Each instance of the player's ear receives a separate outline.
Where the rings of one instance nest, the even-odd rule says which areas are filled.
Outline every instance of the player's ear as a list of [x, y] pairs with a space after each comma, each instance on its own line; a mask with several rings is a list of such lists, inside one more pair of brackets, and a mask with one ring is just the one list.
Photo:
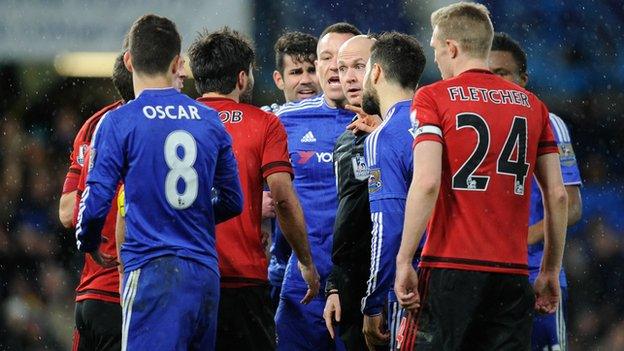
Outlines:
[[459, 52], [458, 46], [458, 42], [454, 40], [447, 39], [445, 43], [446, 43], [447, 49], [449, 52], [450, 58], [454, 59], [455, 58], [458, 56]]
[[247, 81], [249, 78], [246, 71], [240, 71], [237, 78], [237, 86], [236, 86], [240, 91], [244, 91], [247, 84]]
[[375, 84], [377, 84], [382, 74], [381, 66], [379, 64], [375, 63], [372, 68], [371, 71], [371, 81]]
[[179, 54], [175, 56], [171, 63], [170, 70], [173, 75], [175, 75], [178, 71], [180, 67], [181, 54], [180, 56]]
[[283, 90], [284, 90], [285, 86], [284, 81], [282, 75], [279, 71], [275, 70], [273, 73], [273, 79], [275, 84], [278, 89]]
[[131, 54], [130, 54], [129, 50], [124, 53], [123, 58], [124, 64], [127, 70], [132, 73], [133, 71]]

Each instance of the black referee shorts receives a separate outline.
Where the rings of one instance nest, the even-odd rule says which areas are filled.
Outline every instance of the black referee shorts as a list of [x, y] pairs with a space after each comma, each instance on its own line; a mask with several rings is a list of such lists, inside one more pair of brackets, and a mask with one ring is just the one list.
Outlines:
[[122, 328], [122, 309], [120, 304], [95, 300], [85, 300], [76, 303], [75, 314], [75, 318], [76, 328], [74, 332], [73, 345], [72, 350], [76, 351], [117, 351], [121, 350]]
[[216, 346], [216, 350], [229, 351], [243, 350], [248, 351], [254, 351], [275, 350], [275, 331], [274, 314], [271, 307], [270, 290], [268, 286], [255, 286], [236, 288], [221, 288], [218, 318]]
[[419, 272], [419, 291], [421, 299], [421, 308], [416, 315], [408, 315], [401, 334], [400, 350], [449, 350], [529, 350], [534, 305], [535, 301], [533, 289], [529, 283], [528, 276], [447, 269], [433, 269], [421, 268]]

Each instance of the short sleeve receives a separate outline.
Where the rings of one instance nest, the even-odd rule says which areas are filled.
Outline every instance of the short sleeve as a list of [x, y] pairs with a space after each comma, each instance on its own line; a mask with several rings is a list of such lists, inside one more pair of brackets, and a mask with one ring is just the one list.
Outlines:
[[415, 95], [412, 104], [410, 117], [412, 125], [411, 132], [415, 139], [414, 140], [413, 146], [422, 141], [434, 141], [444, 143], [442, 131], [442, 116], [440, 116], [436, 103], [431, 96], [430, 90], [425, 87], [418, 90]]
[[558, 153], [559, 151], [551, 128], [548, 110], [545, 105], [541, 103], [542, 126], [542, 130], [539, 141], [537, 155], [539, 156], [550, 153]]
[[84, 162], [86, 150], [88, 146], [88, 142], [84, 140], [84, 131], [81, 129], [78, 133], [73, 143], [73, 147], [70, 156], [70, 165], [67, 173], [65, 179], [62, 192], [64, 194], [69, 193], [76, 190], [79, 182], [80, 175]]
[[288, 152], [287, 135], [284, 127], [277, 117], [272, 114], [268, 114], [268, 118], [267, 122], [266, 131], [262, 156], [262, 164], [261, 169], [263, 178], [267, 178], [271, 174], [282, 172], [286, 172], [293, 176], [294, 174], [289, 158]]
[[550, 123], [558, 149], [563, 181], [565, 185], [580, 185], [582, 182], [575, 153], [572, 145], [572, 141], [568, 127], [561, 118], [551, 113], [550, 116]]

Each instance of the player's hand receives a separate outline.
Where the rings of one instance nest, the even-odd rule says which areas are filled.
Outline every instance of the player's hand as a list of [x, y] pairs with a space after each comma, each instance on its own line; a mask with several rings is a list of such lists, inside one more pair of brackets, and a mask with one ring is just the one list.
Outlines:
[[416, 311], [420, 306], [420, 299], [418, 291], [418, 277], [416, 272], [411, 263], [397, 263], [397, 267], [394, 287], [397, 298], [402, 307], [411, 311]]
[[325, 321], [326, 326], [329, 332], [332, 339], [335, 339], [334, 322], [340, 322], [341, 316], [341, 308], [340, 301], [338, 293], [331, 293], [327, 298], [326, 304], [323, 313], [323, 317]]
[[364, 315], [363, 326], [363, 332], [365, 337], [366, 345], [370, 351], [376, 351], [377, 346], [387, 345], [389, 341], [390, 337], [390, 332], [385, 328], [384, 317], [381, 313], [378, 315], [372, 316]]
[[535, 305], [535, 309], [538, 313], [549, 314], [554, 313], [557, 309], [560, 298], [559, 274], [553, 273], [548, 273], [540, 272], [534, 284], [535, 298], [536, 298]]
[[118, 266], [119, 264], [116, 257], [102, 252], [99, 249], [95, 251], [90, 253], [89, 254], [96, 263], [101, 266], [105, 268], [109, 268]]
[[303, 279], [307, 282], [308, 288], [305, 297], [299, 302], [303, 304], [307, 304], [318, 294], [320, 286], [320, 278], [318, 273], [316, 267], [312, 261], [309, 265], [305, 265], [298, 261], [298, 265], [301, 272]]
[[361, 107], [350, 105], [346, 105], [344, 108], [355, 113], [356, 113], [358, 118], [353, 122], [347, 126], [347, 129], [352, 131], [354, 134], [363, 133], [370, 133], [376, 129], [382, 122], [381, 118], [376, 115], [369, 115], [365, 113]]
[[270, 191], [263, 191], [262, 204], [262, 220], [266, 219], [275, 218], [276, 216], [274, 202]]

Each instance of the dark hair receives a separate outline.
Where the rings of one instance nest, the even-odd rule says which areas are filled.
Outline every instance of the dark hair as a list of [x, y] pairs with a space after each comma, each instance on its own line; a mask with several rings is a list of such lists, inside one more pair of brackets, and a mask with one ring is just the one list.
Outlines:
[[300, 62], [308, 62], [313, 64], [316, 57], [316, 48], [318, 41], [315, 37], [309, 34], [296, 31], [287, 32], [280, 36], [274, 45], [276, 68], [276, 70], [283, 73], [284, 67], [284, 56], [289, 55], [293, 61]]
[[349, 23], [345, 22], [340, 22], [331, 25], [325, 28], [319, 37], [319, 40], [327, 34], [331, 33], [348, 34], [352, 34], [355, 36], [362, 34], [358, 28], [353, 25]]
[[248, 72], [255, 59], [255, 53], [249, 40], [237, 31], [225, 27], [220, 30], [213, 32], [204, 31], [199, 34], [188, 50], [190, 61], [190, 67], [194, 77], [197, 91], [201, 94], [211, 92], [216, 92], [222, 94], [229, 94], [235, 89], [238, 75], [241, 71]]
[[371, 55], [370, 59], [371, 63], [377, 63], [383, 68], [387, 79], [396, 82], [403, 88], [415, 90], [417, 87], [426, 63], [426, 59], [421, 45], [416, 39], [409, 35], [396, 32], [388, 32], [380, 35], [371, 48]]
[[132, 66], [136, 71], [150, 75], [166, 73], [171, 63], [175, 56], [180, 54], [181, 48], [181, 37], [177, 31], [176, 26], [172, 21], [166, 18], [152, 14], [148, 14], [141, 17], [134, 22], [128, 34], [129, 40], [129, 50], [132, 56]]
[[527, 69], [527, 57], [525, 52], [517, 41], [511, 38], [507, 33], [501, 32], [497, 32], [494, 36], [491, 51], [503, 51], [511, 53], [519, 69], [520, 73], [526, 73]]
[[127, 102], [135, 98], [133, 87], [132, 75], [125, 66], [123, 58], [125, 53], [123, 52], [119, 55], [118, 55], [115, 61], [112, 76], [112, 81], [118, 93], [124, 101]]

